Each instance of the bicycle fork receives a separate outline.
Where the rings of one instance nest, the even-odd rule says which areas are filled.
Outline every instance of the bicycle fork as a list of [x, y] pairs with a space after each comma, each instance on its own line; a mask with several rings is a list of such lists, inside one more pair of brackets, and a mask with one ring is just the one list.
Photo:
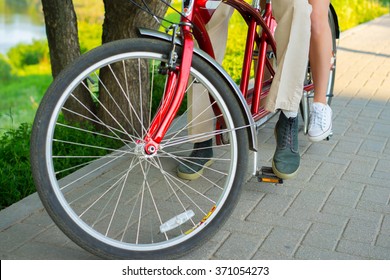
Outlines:
[[165, 92], [161, 106], [158, 110], [148, 130], [144, 139], [144, 147], [146, 154], [151, 155], [155, 154], [159, 150], [159, 145], [177, 113], [184, 97], [189, 77], [192, 60], [192, 56], [194, 45], [193, 35], [191, 30], [192, 28], [191, 23], [183, 22], [181, 26], [183, 46], [181, 57], [182, 57], [180, 65], [177, 65], [176, 62], [178, 55], [176, 51], [175, 43], [177, 36], [177, 30], [180, 26], [174, 26], [174, 30], [172, 38], [172, 49], [169, 55], [169, 60], [165, 68], [159, 71], [167, 71], [167, 82], [165, 88]]

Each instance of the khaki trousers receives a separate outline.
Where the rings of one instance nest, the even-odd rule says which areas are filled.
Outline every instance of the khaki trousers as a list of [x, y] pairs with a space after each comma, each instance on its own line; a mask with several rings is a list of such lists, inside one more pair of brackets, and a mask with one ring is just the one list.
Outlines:
[[[198, 135], [212, 131], [214, 127], [214, 112], [211, 106], [208, 92], [201, 84], [194, 83], [187, 94], [188, 120], [188, 133], [191, 135]], [[234, 9], [227, 5], [220, 4], [209, 22], [206, 26], [214, 51], [216, 61], [221, 64], [225, 54], [226, 48], [229, 21]], [[196, 137], [195, 142], [201, 142], [210, 139], [209, 135], [208, 137]]]
[[[275, 76], [265, 106], [266, 110], [273, 112], [279, 109], [298, 112], [303, 90], [303, 83], [307, 68], [310, 39], [310, 35], [311, 23], [310, 19], [311, 7], [307, 0], [272, 0], [273, 13], [278, 24], [275, 33], [275, 37], [277, 44], [277, 67]], [[189, 133], [193, 135], [211, 131], [213, 130], [214, 120], [214, 115], [209, 101], [208, 94], [202, 86], [198, 84], [194, 84], [193, 91], [188, 93], [188, 109]], [[233, 11], [231, 7], [221, 4], [217, 9], [207, 27], [217, 60], [221, 64], [225, 53], [228, 27], [228, 23]], [[198, 139], [195, 142], [205, 141], [211, 137]]]
[[265, 107], [268, 111], [273, 112], [278, 109], [297, 112], [299, 108], [299, 104], [302, 97], [303, 89], [303, 84], [306, 72], [310, 43], [310, 38], [311, 22], [310, 18], [311, 12], [311, 6], [307, 0], [272, 0], [273, 9], [273, 13], [278, 24], [275, 33], [275, 38], [277, 45], [277, 69]]

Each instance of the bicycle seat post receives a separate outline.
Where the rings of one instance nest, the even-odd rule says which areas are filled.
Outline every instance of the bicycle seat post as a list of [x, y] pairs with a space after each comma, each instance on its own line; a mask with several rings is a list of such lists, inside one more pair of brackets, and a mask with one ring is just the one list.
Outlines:
[[261, 10], [260, 1], [261, 0], [253, 0], [252, 2], [252, 6], [256, 9]]

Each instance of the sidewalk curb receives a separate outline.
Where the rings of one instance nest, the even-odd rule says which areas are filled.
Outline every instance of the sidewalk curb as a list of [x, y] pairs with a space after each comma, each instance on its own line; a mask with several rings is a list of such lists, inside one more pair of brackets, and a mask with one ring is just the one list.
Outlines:
[[37, 212], [43, 210], [43, 206], [41, 202], [37, 193], [34, 193], [0, 211], [0, 231], [1, 231], [27, 218]]
[[370, 25], [375, 23], [376, 22], [381, 20], [385, 17], [389, 16], [390, 14], [390, 13], [384, 15], [369, 21], [364, 23], [362, 23], [357, 26], [351, 28], [344, 31], [340, 30], [340, 40], [343, 40], [341, 39], [346, 38], [353, 35], [361, 30], [366, 28]]

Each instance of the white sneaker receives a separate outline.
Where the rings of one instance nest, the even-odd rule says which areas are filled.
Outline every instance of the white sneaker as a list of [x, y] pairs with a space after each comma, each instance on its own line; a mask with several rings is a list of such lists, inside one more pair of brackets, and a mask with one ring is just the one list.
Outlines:
[[325, 105], [317, 102], [312, 104], [312, 107], [310, 113], [310, 121], [309, 125], [308, 136], [310, 141], [315, 142], [322, 141], [330, 135], [332, 131], [332, 111], [328, 104]]

